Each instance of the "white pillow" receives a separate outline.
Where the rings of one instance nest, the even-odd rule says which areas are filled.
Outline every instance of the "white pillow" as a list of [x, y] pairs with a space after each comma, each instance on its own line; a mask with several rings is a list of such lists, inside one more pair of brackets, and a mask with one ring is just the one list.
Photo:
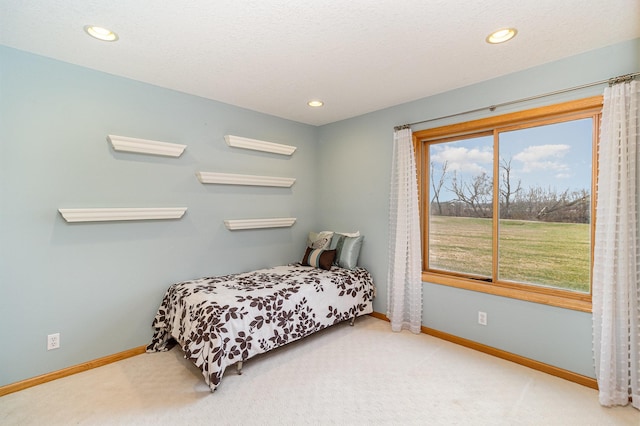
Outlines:
[[356, 237], [360, 236], [360, 232], [358, 231], [352, 233], [336, 232], [336, 234], [338, 234], [343, 235], [347, 237]]
[[328, 248], [332, 240], [334, 232], [330, 231], [323, 231], [318, 233], [310, 232], [307, 239], [307, 247], [311, 248], [316, 250], [319, 249], [323, 250]]

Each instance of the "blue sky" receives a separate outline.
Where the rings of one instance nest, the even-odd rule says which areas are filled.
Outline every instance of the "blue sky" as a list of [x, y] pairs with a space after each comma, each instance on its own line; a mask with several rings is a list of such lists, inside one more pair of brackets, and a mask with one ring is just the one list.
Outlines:
[[[500, 158], [507, 160], [511, 159], [511, 177], [514, 184], [520, 179], [522, 188], [526, 190], [530, 187], [550, 188], [560, 193], [566, 190], [590, 189], [591, 181], [592, 137], [592, 122], [590, 118], [505, 132], [500, 133]], [[440, 177], [442, 164], [446, 161], [449, 177], [455, 170], [459, 180], [470, 181], [472, 177], [483, 172], [492, 174], [493, 146], [493, 136], [485, 136], [451, 143], [436, 144], [431, 146], [431, 161], [435, 166], [434, 175], [436, 180]], [[446, 183], [441, 193], [441, 200], [448, 200], [455, 197], [445, 189], [451, 184]]]

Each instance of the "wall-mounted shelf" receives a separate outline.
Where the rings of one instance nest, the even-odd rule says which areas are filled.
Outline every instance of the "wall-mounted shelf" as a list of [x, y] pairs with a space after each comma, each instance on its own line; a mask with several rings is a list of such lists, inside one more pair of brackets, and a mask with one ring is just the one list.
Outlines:
[[67, 222], [83, 222], [106, 221], [121, 221], [144, 220], [177, 219], [182, 217], [187, 209], [187, 207], [177, 207], [175, 208], [96, 208], [74, 209], [57, 209]]
[[156, 155], [175, 157], [179, 157], [183, 152], [186, 147], [186, 145], [155, 141], [121, 136], [113, 135], [108, 135], [107, 139], [116, 151], [121, 151], [138, 153]]
[[298, 147], [269, 142], [253, 139], [230, 135], [225, 135], [224, 137], [227, 144], [232, 147], [254, 150], [279, 154], [286, 155], [292, 155], [297, 148]]
[[256, 219], [234, 220], [224, 220], [225, 226], [230, 230], [237, 230], [254, 229], [265, 228], [288, 227], [292, 226], [295, 222], [297, 218], [269, 218], [267, 219]]
[[246, 175], [210, 172], [196, 172], [196, 176], [201, 183], [212, 184], [248, 185], [257, 186], [291, 187], [294, 183], [296, 179], [294, 178]]

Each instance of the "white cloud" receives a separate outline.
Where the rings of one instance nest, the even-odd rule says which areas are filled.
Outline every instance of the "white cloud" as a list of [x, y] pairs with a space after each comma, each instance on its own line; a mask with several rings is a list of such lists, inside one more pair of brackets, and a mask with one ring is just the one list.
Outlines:
[[446, 147], [436, 149], [431, 156], [431, 161], [438, 163], [442, 163], [447, 162], [447, 171], [459, 171], [474, 174], [485, 172], [491, 170], [491, 166], [493, 159], [493, 155], [491, 151], [486, 151], [475, 148], [470, 149], [465, 147], [445, 146]]
[[557, 144], [553, 145], [543, 145], [529, 146], [519, 153], [514, 155], [513, 159], [522, 162], [522, 172], [548, 171], [552, 172], [556, 172], [556, 177], [567, 177], [569, 174], [565, 172], [570, 171], [570, 167], [565, 163], [560, 160], [569, 152], [571, 147], [565, 144]]

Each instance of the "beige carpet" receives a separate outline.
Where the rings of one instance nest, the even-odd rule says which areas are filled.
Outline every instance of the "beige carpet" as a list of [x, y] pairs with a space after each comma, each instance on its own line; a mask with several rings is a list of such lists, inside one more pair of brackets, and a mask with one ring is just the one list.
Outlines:
[[179, 347], [165, 353], [145, 354], [89, 371], [48, 383], [0, 398], [0, 425], [298, 425], [309, 424], [356, 425], [640, 425], [640, 412], [630, 407], [607, 409], [598, 405], [597, 391], [425, 335], [414, 335], [408, 332], [392, 333], [388, 323], [371, 317], [358, 319], [354, 328], [343, 323], [310, 337], [247, 362], [240, 377], [230, 367], [216, 393], [210, 393], [198, 370], [183, 358]]

